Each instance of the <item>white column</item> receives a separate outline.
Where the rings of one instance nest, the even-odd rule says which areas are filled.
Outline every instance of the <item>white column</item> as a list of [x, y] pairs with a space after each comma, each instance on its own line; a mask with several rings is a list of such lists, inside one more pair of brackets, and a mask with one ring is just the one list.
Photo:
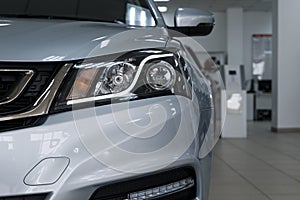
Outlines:
[[243, 40], [244, 33], [243, 20], [243, 9], [241, 8], [231, 8], [227, 9], [227, 42], [228, 64], [231, 65], [242, 65], [243, 63], [243, 55], [244, 51]]
[[[227, 11], [227, 42], [228, 64], [225, 68], [225, 80], [227, 88], [226, 89], [226, 95], [224, 94], [221, 98], [225, 99], [226, 105], [222, 105], [227, 109], [223, 130], [222, 137], [227, 138], [243, 138], [247, 137], [247, 128], [246, 124], [247, 120], [246, 113], [246, 92], [241, 90], [241, 82], [239, 78], [241, 74], [240, 67], [243, 63], [244, 48], [243, 47], [244, 26], [243, 25], [243, 8], [228, 8]], [[240, 108], [234, 109], [230, 108], [228, 102], [236, 101], [235, 97], [242, 98], [242, 100], [238, 100], [239, 102], [234, 103]], [[230, 75], [228, 71], [236, 71], [236, 75]]]
[[300, 41], [300, 23], [299, 16], [300, 0], [274, 0], [273, 11], [273, 78], [273, 115], [272, 128], [276, 131], [300, 131]]

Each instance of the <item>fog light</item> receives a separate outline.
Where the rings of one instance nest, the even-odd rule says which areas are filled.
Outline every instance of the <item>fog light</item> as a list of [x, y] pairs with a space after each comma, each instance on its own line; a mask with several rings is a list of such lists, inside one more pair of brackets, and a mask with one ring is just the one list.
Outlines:
[[158, 187], [132, 193], [128, 195], [128, 198], [123, 200], [145, 200], [150, 199], [157, 198], [185, 190], [190, 188], [194, 186], [195, 183], [193, 178], [187, 178], [182, 180], [165, 185], [160, 186]]
[[156, 90], [160, 90], [171, 89], [175, 83], [176, 75], [175, 71], [171, 64], [168, 64], [170, 63], [164, 61], [160, 61], [150, 66], [147, 72], [147, 77], [146, 75], [147, 82], [151, 88], [155, 89]]

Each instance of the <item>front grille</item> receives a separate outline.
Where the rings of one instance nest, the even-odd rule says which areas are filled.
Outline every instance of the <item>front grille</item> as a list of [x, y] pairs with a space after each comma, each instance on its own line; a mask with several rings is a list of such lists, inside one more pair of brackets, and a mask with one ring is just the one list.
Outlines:
[[[146, 199], [157, 200], [194, 200], [197, 196], [196, 192], [197, 184], [195, 172], [192, 168], [181, 168], [165, 172], [131, 180], [113, 184], [101, 187], [91, 196], [90, 200], [133, 200]], [[160, 188], [169, 186], [175, 184], [179, 184], [183, 180], [193, 180], [193, 186], [185, 188], [181, 190], [177, 190], [169, 193], [165, 193], [162, 195], [155, 195], [152, 197], [146, 197], [148, 191], [153, 193]]]
[[0, 200], [45, 200], [48, 195], [49, 194], [39, 194], [37, 195], [30, 195], [22, 196], [6, 197], [0, 197]]
[[[63, 65], [62, 63], [8, 63], [0, 62], [0, 118], [3, 118], [28, 112], [28, 111], [32, 110], [35, 104], [47, 89], [58, 72]], [[0, 132], [15, 129], [27, 127], [40, 124], [43, 120], [42, 117], [32, 117], [23, 119], [0, 121]], [[20, 86], [22, 86], [20, 91], [11, 101], [7, 101], [12, 93]], [[24, 75], [26, 71], [32, 72], [32, 74], [26, 83], [22, 82]]]
[[[58, 68], [57, 63], [56, 65], [44, 63], [28, 63], [20, 65], [21, 64], [4, 63], [0, 63], [0, 69], [10, 69], [14, 70], [21, 69], [32, 70], [34, 71], [34, 75], [32, 79], [18, 98], [11, 102], [0, 106], [0, 117], [18, 113], [25, 112], [30, 109], [49, 85], [51, 80], [57, 72]], [[6, 98], [9, 94], [17, 85], [21, 77], [21, 73], [15, 72], [0, 73], [0, 100]]]

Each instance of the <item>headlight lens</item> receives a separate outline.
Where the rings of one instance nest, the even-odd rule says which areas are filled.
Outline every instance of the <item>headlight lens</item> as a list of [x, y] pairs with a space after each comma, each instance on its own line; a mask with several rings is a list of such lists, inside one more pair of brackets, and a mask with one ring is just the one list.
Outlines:
[[107, 67], [104, 73], [99, 80], [96, 85], [96, 89], [94, 93], [95, 96], [99, 95], [114, 94], [119, 93], [129, 88], [129, 87], [132, 83], [136, 72], [137, 67], [129, 63], [123, 62], [119, 63], [117, 63], [110, 67]]
[[86, 60], [83, 62], [75, 64], [71, 70], [67, 78], [64, 82], [57, 97], [53, 110], [58, 111], [71, 107], [76, 104], [83, 104], [93, 102], [104, 104], [111, 103], [113, 98], [116, 101], [124, 99], [131, 99], [146, 98], [156, 96], [176, 94], [190, 97], [190, 87], [187, 87], [188, 83], [188, 79], [185, 64], [182, 58], [179, 58], [179, 54], [163, 50], [142, 50], [128, 53], [117, 57], [112, 61], [107, 58], [99, 58], [91, 60]]
[[173, 86], [176, 80], [176, 77], [175, 70], [172, 65], [165, 61], [160, 61], [156, 63], [154, 63], [152, 64], [147, 71], [146, 76], [146, 80], [147, 80], [146, 84], [149, 84], [150, 87], [156, 90], [160, 90], [171, 89]]
[[124, 91], [129, 88], [133, 81], [137, 70], [137, 66], [126, 62], [112, 62], [108, 63], [91, 63], [83, 65], [75, 65], [74, 68], [77, 69], [77, 76], [70, 92], [66, 100], [74, 100], [94, 96], [101, 96], [111, 94], [116, 94]]

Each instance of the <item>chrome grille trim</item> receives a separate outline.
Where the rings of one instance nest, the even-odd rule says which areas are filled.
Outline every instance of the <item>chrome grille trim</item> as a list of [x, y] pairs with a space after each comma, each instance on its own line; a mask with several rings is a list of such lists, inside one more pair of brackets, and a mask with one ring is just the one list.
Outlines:
[[5, 100], [0, 101], [0, 105], [3, 105], [9, 103], [13, 101], [20, 96], [20, 95], [25, 88], [28, 84], [34, 75], [34, 71], [32, 70], [13, 69], [12, 69], [0, 69], [0, 73], [3, 72], [20, 72], [24, 73], [24, 77], [22, 79], [14, 89], [5, 99]]
[[47, 88], [34, 104], [33, 108], [27, 112], [10, 115], [2, 117], [0, 117], [0, 122], [5, 121], [19, 119], [30, 117], [34, 117], [43, 115], [48, 114], [49, 110], [58, 90], [63, 80], [69, 71], [73, 64], [65, 64], [59, 71], [55, 77], [53, 79]]

